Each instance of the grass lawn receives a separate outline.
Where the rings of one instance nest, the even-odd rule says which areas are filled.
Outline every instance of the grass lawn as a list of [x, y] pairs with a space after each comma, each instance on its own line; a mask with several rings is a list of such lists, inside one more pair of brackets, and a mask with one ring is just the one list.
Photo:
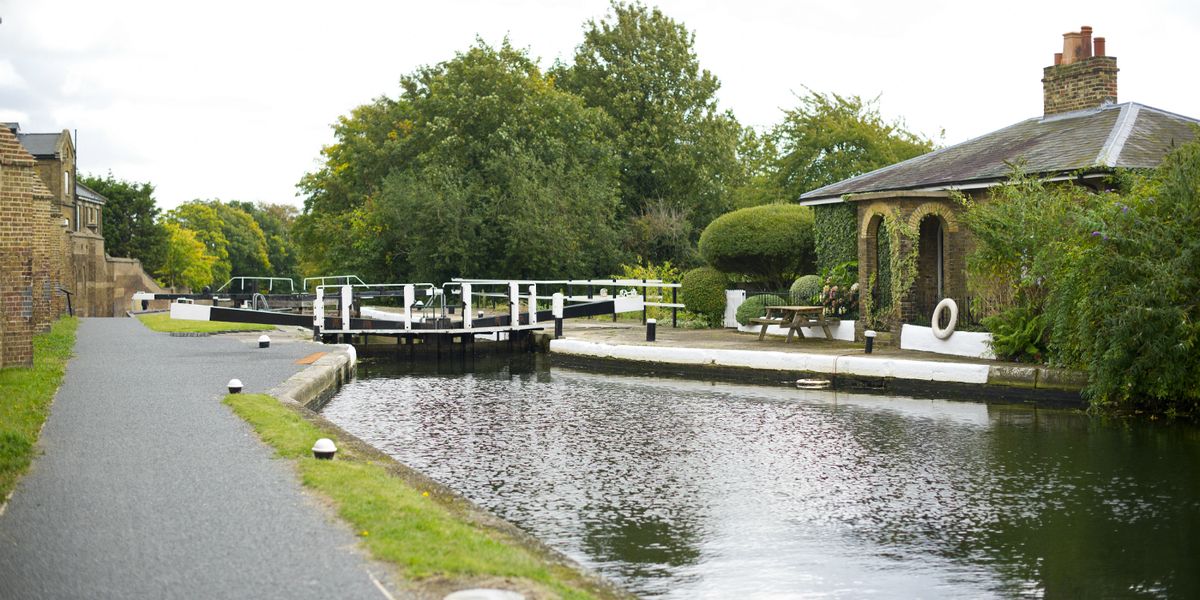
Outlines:
[[33, 368], [10, 367], [0, 370], [0, 504], [8, 496], [19, 478], [27, 469], [32, 459], [36, 442], [49, 410], [50, 405], [64, 375], [66, 364], [72, 353], [78, 320], [70, 317], [64, 317], [53, 324], [49, 332], [35, 336]]
[[275, 329], [274, 325], [212, 321], [175, 320], [170, 318], [168, 312], [137, 315], [144, 325], [155, 331], [164, 332], [181, 332], [194, 333], [240, 331], [267, 331]]
[[[303, 484], [332, 499], [340, 516], [350, 523], [374, 558], [396, 564], [407, 579], [507, 578], [523, 580], [524, 584], [562, 598], [585, 598], [608, 597], [612, 594], [596, 590], [571, 568], [550, 563], [500, 533], [469, 522], [441, 503], [436, 492], [415, 488], [404, 480], [388, 473], [384, 468], [340, 443], [334, 434], [322, 430], [269, 395], [232, 394], [224, 402], [253, 426], [263, 440], [276, 449], [279, 456], [295, 461]], [[319, 437], [331, 437], [340, 446], [336, 460], [329, 461], [312, 459], [311, 446]]]

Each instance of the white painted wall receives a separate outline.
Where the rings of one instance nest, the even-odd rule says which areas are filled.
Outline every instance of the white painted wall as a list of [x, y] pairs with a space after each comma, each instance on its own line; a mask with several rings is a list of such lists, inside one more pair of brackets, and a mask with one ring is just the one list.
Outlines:
[[739, 325], [736, 319], [736, 312], [738, 308], [747, 299], [747, 294], [745, 290], [726, 290], [726, 305], [723, 322], [724, 326], [730, 328], [738, 328]]
[[902, 326], [900, 348], [908, 350], [915, 350], [984, 359], [996, 359], [991, 346], [992, 337], [990, 333], [955, 331], [947, 340], [942, 340], [933, 335], [932, 328], [906, 324]]
[[795, 370], [829, 374], [838, 374], [916, 380], [983, 384], [988, 381], [989, 365], [901, 359], [870, 355], [836, 356], [762, 350], [735, 350], [639, 345], [618, 345], [566, 339], [551, 340], [550, 352], [575, 355], [659, 363], [724, 366], [771, 370]]

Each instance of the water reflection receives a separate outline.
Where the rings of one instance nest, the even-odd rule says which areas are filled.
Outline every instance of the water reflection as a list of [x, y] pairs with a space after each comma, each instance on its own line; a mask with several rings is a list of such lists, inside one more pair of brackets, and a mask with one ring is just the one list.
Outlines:
[[1191, 597], [1199, 593], [1195, 571], [1200, 495], [1194, 475], [1200, 463], [1200, 441], [1194, 428], [1104, 423], [1081, 415], [1016, 407], [604, 375], [544, 367], [534, 360], [472, 364], [473, 371], [427, 363], [400, 373], [368, 367], [325, 410], [326, 416], [403, 461], [427, 473], [642, 595], [662, 598], [1129, 596]]

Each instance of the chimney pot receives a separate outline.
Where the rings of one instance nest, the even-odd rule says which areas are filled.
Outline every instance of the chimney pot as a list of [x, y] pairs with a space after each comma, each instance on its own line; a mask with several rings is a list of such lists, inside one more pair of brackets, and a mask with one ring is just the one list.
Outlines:
[[1082, 26], [1080, 32], [1080, 46], [1081, 52], [1080, 59], [1090, 58], [1092, 55], [1092, 27], [1088, 26]]
[[1069, 65], [1082, 59], [1082, 52], [1080, 47], [1081, 35], [1079, 32], [1069, 32], [1063, 34], [1063, 65]]
[[1063, 62], [1063, 53], [1059, 52], [1054, 54], [1054, 65], [1057, 66], [1061, 65]]
[[1097, 37], [1093, 39], [1094, 49], [1094, 56], [1106, 56], [1105, 52], [1106, 50], [1104, 37]]

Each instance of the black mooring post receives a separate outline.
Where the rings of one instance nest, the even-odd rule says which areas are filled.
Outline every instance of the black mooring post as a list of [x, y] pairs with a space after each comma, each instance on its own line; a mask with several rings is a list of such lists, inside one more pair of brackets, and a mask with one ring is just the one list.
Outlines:
[[647, 296], [647, 288], [645, 285], [646, 281], [643, 277], [642, 281], [643, 285], [642, 292], [643, 300], [642, 323], [644, 326], [647, 322], [647, 306], [646, 308], [645, 303]]
[[615, 309], [616, 306], [615, 299], [618, 294], [616, 287], [616, 281], [615, 279], [611, 281], [613, 287], [611, 291], [611, 296], [614, 300], [614, 310], [612, 316], [612, 320], [614, 323], [617, 322], [618, 314]]
[[563, 334], [563, 318], [555, 318], [555, 339], [561, 338]]
[[[672, 327], [677, 329], [677, 307], [672, 306]], [[672, 286], [672, 305], [677, 304], [677, 292], [678, 288]]]
[[646, 324], [646, 342], [652, 342], [656, 341], [656, 319], [649, 319]]

